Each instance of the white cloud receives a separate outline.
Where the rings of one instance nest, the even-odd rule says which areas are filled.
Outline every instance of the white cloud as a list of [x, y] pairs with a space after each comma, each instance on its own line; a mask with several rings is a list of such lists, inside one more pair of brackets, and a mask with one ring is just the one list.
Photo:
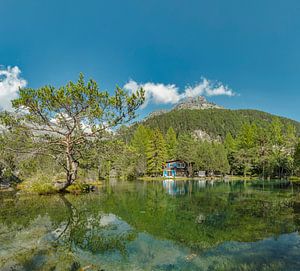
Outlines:
[[12, 109], [11, 104], [11, 100], [17, 98], [19, 88], [23, 88], [27, 85], [27, 81], [21, 78], [20, 76], [21, 72], [19, 68], [17, 66], [13, 67], [7, 67], [7, 69], [3, 69], [0, 65], [0, 109], [5, 110], [10, 110]]
[[158, 104], [166, 104], [170, 103], [173, 104], [178, 102], [181, 98], [179, 93], [179, 89], [177, 88], [175, 84], [167, 84], [167, 85], [159, 83], [154, 83], [150, 82], [143, 84], [139, 84], [136, 82], [132, 80], [131, 80], [123, 86], [127, 90], [129, 90], [134, 92], [138, 90], [138, 89], [142, 87], [145, 91], [145, 102], [142, 107], [144, 107], [151, 101]]
[[145, 83], [137, 83], [136, 81], [132, 80], [125, 84], [124, 88], [129, 91], [136, 92], [139, 88], [143, 88], [145, 91], [145, 102], [143, 106], [144, 108], [149, 102], [153, 102], [157, 104], [174, 104], [187, 97], [195, 97], [200, 95], [207, 96], [218, 96], [222, 95], [229, 96], [235, 96], [236, 94], [227, 86], [219, 82], [213, 82], [203, 77], [201, 82], [193, 86], [189, 86], [185, 87], [183, 91], [180, 92], [179, 88], [174, 84], [166, 84], [149, 82]]
[[201, 82], [197, 84], [193, 87], [189, 86], [185, 88], [184, 92], [184, 96], [187, 97], [195, 97], [201, 95], [205, 95], [207, 91], [210, 87], [210, 82], [205, 78], [203, 78]]

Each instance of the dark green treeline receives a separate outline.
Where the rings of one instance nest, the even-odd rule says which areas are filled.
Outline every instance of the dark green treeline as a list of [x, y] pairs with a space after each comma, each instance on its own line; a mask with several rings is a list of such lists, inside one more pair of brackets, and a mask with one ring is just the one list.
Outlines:
[[[266, 125], [262, 126], [248, 122], [242, 125], [240, 130], [235, 136], [228, 132], [224, 139], [208, 140], [196, 138], [193, 133], [187, 132], [176, 133], [171, 126], [164, 134], [160, 129], [139, 124], [131, 136], [128, 136], [128, 127], [123, 127], [115, 133], [109, 133], [103, 138], [91, 141], [80, 150], [81, 155], [80, 162], [79, 176], [81, 180], [92, 179], [99, 180], [111, 177], [126, 179], [135, 178], [141, 176], [160, 176], [162, 172], [162, 165], [166, 160], [179, 159], [193, 163], [195, 171], [199, 170], [206, 171], [208, 175], [223, 175], [227, 174], [249, 176], [255, 176], [263, 178], [284, 178], [294, 175], [300, 175], [300, 144], [295, 127], [291, 124], [286, 125], [278, 118]], [[15, 176], [21, 179], [31, 179], [35, 176], [46, 175], [56, 179], [62, 178], [63, 170], [57, 161], [45, 156], [16, 154], [7, 152], [1, 154], [0, 173], [3, 180]], [[9, 132], [5, 138], [1, 138], [3, 144], [13, 144], [14, 140], [9, 139]], [[23, 144], [29, 144], [24, 138]]]

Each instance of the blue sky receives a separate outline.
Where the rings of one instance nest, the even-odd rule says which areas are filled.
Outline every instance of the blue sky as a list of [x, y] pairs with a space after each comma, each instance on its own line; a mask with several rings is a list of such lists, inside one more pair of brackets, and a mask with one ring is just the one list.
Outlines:
[[[203, 86], [206, 77], [209, 81], [209, 90], [215, 90], [221, 87], [224, 93], [231, 91], [238, 95], [216, 95], [210, 96], [204, 91], [209, 100], [229, 108], [254, 108], [300, 120], [300, 1], [237, 0], [183, 1], [172, 0], [130, 1], [100, 1], [53, 0], [49, 1], [27, 0], [0, 0], [0, 62], [3, 77], [8, 68], [17, 66], [21, 73], [15, 70], [15, 78], [23, 77], [29, 87], [37, 87], [47, 84], [59, 86], [70, 80], [75, 80], [80, 72], [96, 80], [102, 89], [112, 90], [116, 84], [123, 86], [131, 80], [138, 85], [145, 84], [149, 87], [152, 98], [143, 110], [143, 114], [158, 108], [169, 108], [179, 95], [186, 91], [188, 85], [192, 89]], [[169, 89], [165, 97], [158, 98], [157, 94]], [[1, 91], [16, 85], [2, 84]], [[0, 93], [0, 99], [4, 100], [4, 95]], [[170, 95], [175, 95], [173, 99], [169, 99]]]

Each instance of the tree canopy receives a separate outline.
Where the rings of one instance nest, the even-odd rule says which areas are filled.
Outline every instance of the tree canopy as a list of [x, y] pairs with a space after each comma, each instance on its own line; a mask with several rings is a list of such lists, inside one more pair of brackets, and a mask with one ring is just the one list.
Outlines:
[[45, 86], [37, 89], [27, 88], [20, 89], [18, 98], [12, 101], [13, 108], [15, 109], [15, 114], [5, 113], [2, 117], [2, 123], [7, 127], [10, 132], [15, 134], [14, 141], [20, 136], [23, 138], [28, 138], [28, 144], [15, 144], [11, 149], [15, 148], [18, 153], [29, 152], [39, 155], [49, 155], [60, 162], [66, 173], [66, 184], [60, 189], [64, 190], [76, 180], [78, 170], [79, 162], [83, 155], [81, 151], [91, 138], [96, 137], [103, 137], [108, 130], [114, 129], [119, 125], [134, 119], [137, 108], [144, 102], [144, 91], [141, 89], [134, 93], [129, 94], [119, 87], [116, 87], [114, 94], [110, 95], [108, 91], [100, 91], [98, 85], [94, 80], [90, 80], [86, 83], [81, 73], [76, 83], [70, 82], [65, 86], [57, 88], [50, 86]]

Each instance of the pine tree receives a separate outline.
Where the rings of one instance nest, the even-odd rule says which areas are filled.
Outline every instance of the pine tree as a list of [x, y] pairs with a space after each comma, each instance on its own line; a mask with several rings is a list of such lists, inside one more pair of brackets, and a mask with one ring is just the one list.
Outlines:
[[244, 124], [241, 129], [237, 137], [237, 147], [238, 149], [236, 153], [235, 151], [234, 158], [234, 162], [235, 166], [234, 167], [241, 173], [245, 176], [248, 174], [251, 174], [254, 166], [255, 154], [255, 142], [257, 131], [257, 126], [254, 124]]
[[[270, 136], [272, 155], [270, 158], [273, 163], [272, 167], [273, 171], [273, 175], [276, 177], [282, 178], [286, 175], [288, 171], [290, 171], [292, 160], [290, 155], [288, 155], [287, 150], [288, 149], [285, 143], [283, 129], [284, 131], [284, 127], [279, 118], [277, 118], [271, 123], [270, 130]], [[291, 135], [291, 131], [289, 131], [290, 137]]]
[[213, 170], [219, 173], [224, 175], [230, 171], [230, 166], [227, 157], [227, 152], [223, 144], [215, 143], [212, 145], [213, 149], [214, 162], [214, 166]]
[[196, 143], [194, 139], [192, 138], [190, 134], [184, 133], [182, 134], [180, 134], [178, 138], [178, 142], [176, 150], [176, 158], [179, 159], [184, 160], [184, 161], [189, 163], [194, 162], [196, 153]]
[[254, 123], [253, 125], [249, 124], [244, 124], [246, 125], [243, 125], [238, 135], [237, 140], [237, 141], [239, 148], [244, 149], [249, 149], [254, 147], [255, 145], [255, 136], [257, 131], [257, 127]]
[[294, 157], [294, 170], [297, 175], [300, 176], [300, 140], [298, 140], [298, 143], [295, 150]]
[[178, 143], [177, 141], [176, 134], [173, 128], [171, 127], [170, 127], [167, 132], [166, 137], [167, 156], [167, 158], [168, 160], [177, 158], [176, 157], [176, 151]]
[[268, 130], [261, 127], [258, 127], [255, 139], [255, 159], [254, 161], [257, 174], [261, 175], [263, 179], [267, 176], [270, 177], [271, 173], [272, 175], [271, 150], [270, 135], [268, 132]]
[[150, 140], [152, 132], [151, 130], [143, 125], [139, 125], [135, 132], [131, 141], [131, 144], [134, 149], [138, 155], [139, 159], [138, 160], [137, 170], [138, 175], [142, 175], [146, 173], [147, 169], [147, 152], [150, 144]]
[[270, 127], [270, 132], [272, 143], [273, 145], [280, 146], [283, 144], [283, 126], [279, 118], [277, 118], [273, 120]]
[[213, 151], [212, 144], [209, 142], [205, 141], [201, 141], [194, 144], [194, 148], [196, 149], [196, 153], [194, 157], [195, 167], [196, 168], [199, 170], [203, 170], [209, 172], [209, 173], [213, 173], [215, 165], [215, 163], [214, 159], [215, 159]]
[[229, 131], [226, 136], [224, 142], [224, 146], [229, 153], [234, 152], [236, 149], [236, 142], [231, 133]]
[[235, 154], [237, 150], [237, 144], [236, 140], [235, 140], [230, 132], [226, 135], [224, 142], [224, 146], [227, 152], [227, 159], [229, 163], [231, 172], [229, 173], [233, 174], [236, 170], [234, 166], [235, 165], [234, 160]]
[[161, 174], [162, 170], [162, 166], [166, 159], [167, 154], [166, 151], [166, 144], [163, 136], [159, 129], [155, 129], [152, 134], [150, 140], [150, 142], [147, 149], [147, 170], [148, 174], [154, 175], [157, 176]]

